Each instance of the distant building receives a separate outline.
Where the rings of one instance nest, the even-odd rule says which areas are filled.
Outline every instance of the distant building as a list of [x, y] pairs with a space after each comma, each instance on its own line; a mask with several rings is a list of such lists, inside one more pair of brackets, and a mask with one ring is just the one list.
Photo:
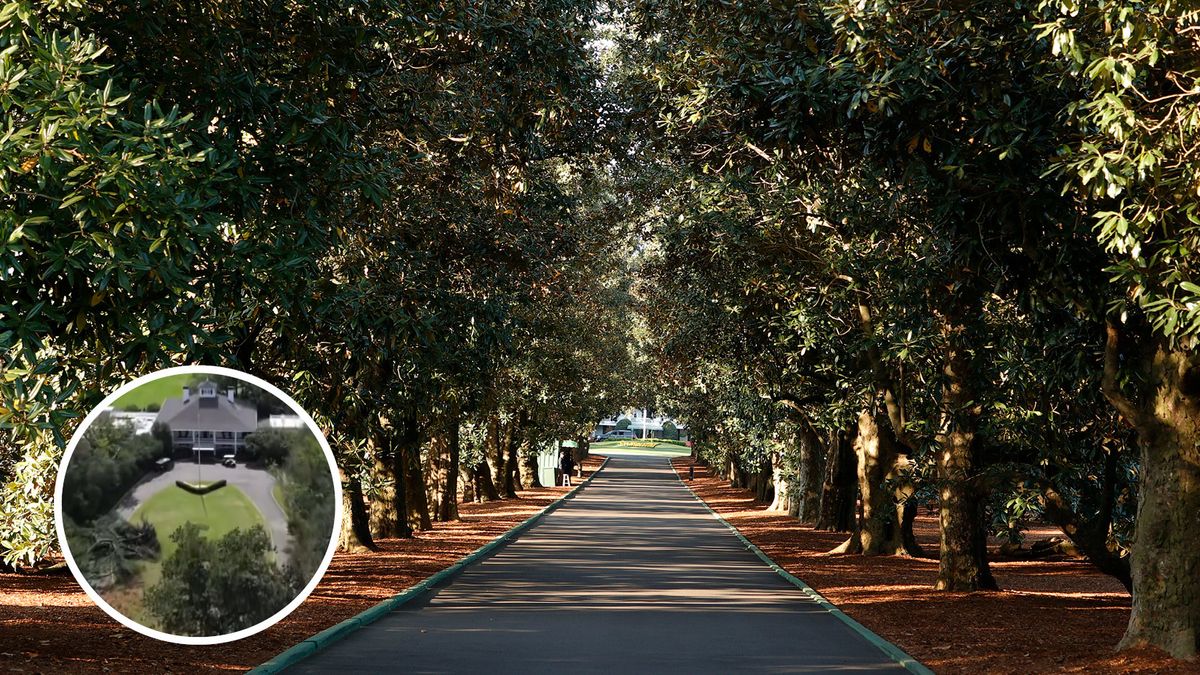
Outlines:
[[100, 414], [100, 418], [109, 420], [114, 424], [123, 424], [129, 426], [136, 435], [147, 435], [151, 433], [153, 425], [157, 418], [157, 413], [151, 412], [136, 412], [116, 410], [110, 407]]
[[262, 420], [258, 423], [259, 428], [266, 428], [291, 429], [304, 428], [305, 424], [303, 420], [297, 415], [283, 414], [272, 414], [267, 418]]
[[256, 406], [237, 399], [231, 387], [224, 396], [219, 395], [217, 385], [210, 380], [199, 384], [194, 395], [188, 386], [184, 386], [181, 398], [164, 400], [156, 421], [170, 429], [172, 442], [177, 454], [185, 455], [190, 454], [197, 460], [212, 459], [224, 454], [236, 454], [243, 449], [246, 437], [259, 428]]
[[594, 432], [596, 436], [618, 428], [622, 420], [629, 420], [629, 428], [639, 438], [664, 438], [674, 434], [664, 433], [664, 425], [673, 425], [678, 432], [681, 440], [687, 440], [687, 431], [685, 425], [679, 423], [667, 416], [656, 414], [653, 410], [641, 409], [632, 409], [600, 420]]

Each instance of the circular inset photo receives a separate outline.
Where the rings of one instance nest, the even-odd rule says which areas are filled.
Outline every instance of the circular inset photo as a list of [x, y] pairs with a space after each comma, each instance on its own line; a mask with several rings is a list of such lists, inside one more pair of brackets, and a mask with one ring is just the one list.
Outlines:
[[310, 416], [283, 392], [259, 378], [227, 368], [190, 366], [166, 369], [140, 378], [116, 390], [85, 418], [69, 444], [60, 467], [56, 486], [55, 513], [59, 539], [70, 569], [89, 596], [112, 617], [143, 634], [178, 644], [216, 644], [252, 635], [279, 621], [299, 605], [316, 586], [333, 556], [341, 515], [340, 481], [328, 443]]

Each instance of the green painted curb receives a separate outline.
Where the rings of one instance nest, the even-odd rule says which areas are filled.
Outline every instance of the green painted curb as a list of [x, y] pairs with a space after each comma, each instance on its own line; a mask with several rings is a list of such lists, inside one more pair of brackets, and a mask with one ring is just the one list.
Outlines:
[[742, 533], [694, 493], [673, 465], [671, 467], [680, 482], [699, 503], [715, 518], [724, 525], [750, 550], [779, 575], [797, 587], [820, 606], [841, 621], [900, 665], [915, 675], [934, 675], [934, 672], [893, 644], [887, 641], [846, 614], [822, 596], [813, 588], [781, 567], [754, 544], [747, 539]]
[[531, 527], [587, 486], [608, 465], [608, 457], [592, 475], [564, 495], [513, 528], [444, 569], [390, 598], [384, 600], [356, 615], [330, 627], [304, 640], [247, 672], [253, 675], [270, 675], [281, 671], [341, 640], [357, 630], [374, 622], [500, 548]]

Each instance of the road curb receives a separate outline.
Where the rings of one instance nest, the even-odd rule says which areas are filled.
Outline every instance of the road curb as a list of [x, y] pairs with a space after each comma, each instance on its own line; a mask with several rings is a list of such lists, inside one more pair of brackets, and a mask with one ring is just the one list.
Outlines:
[[465, 568], [485, 557], [510, 542], [585, 488], [605, 467], [610, 459], [606, 457], [600, 466], [586, 479], [567, 493], [503, 534], [444, 569], [390, 598], [384, 600], [352, 617], [330, 627], [304, 640], [247, 672], [253, 675], [270, 675], [281, 671], [343, 639], [357, 630], [373, 623], [387, 614], [460, 572]]
[[821, 607], [841, 621], [904, 668], [915, 675], [934, 675], [933, 671], [899, 648], [850, 617], [826, 599], [810, 586], [781, 567], [754, 544], [747, 539], [739, 530], [713, 509], [690, 488], [672, 463], [671, 468], [679, 481], [700, 504], [715, 518], [724, 525], [750, 550], [779, 575], [797, 587]]

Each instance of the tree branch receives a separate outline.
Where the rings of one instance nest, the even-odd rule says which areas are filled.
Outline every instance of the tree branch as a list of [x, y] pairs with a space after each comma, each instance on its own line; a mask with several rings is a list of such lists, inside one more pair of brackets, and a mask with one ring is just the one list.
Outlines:
[[[895, 383], [876, 346], [869, 344], [866, 351], [871, 364], [877, 390], [882, 393], [889, 422], [896, 440], [911, 451], [919, 447], [916, 440], [906, 430], [904, 410], [897, 401], [894, 391]], [[866, 338], [870, 340], [873, 335], [873, 324], [870, 309], [865, 303], [859, 302], [858, 309], [861, 325]]]
[[1104, 361], [1101, 388], [1103, 394], [1119, 413], [1129, 421], [1135, 428], [1139, 428], [1143, 425], [1144, 419], [1142, 413], [1134, 403], [1121, 392], [1117, 379], [1119, 368], [1119, 330], [1110, 320], [1106, 320], [1106, 340], [1104, 354]]

